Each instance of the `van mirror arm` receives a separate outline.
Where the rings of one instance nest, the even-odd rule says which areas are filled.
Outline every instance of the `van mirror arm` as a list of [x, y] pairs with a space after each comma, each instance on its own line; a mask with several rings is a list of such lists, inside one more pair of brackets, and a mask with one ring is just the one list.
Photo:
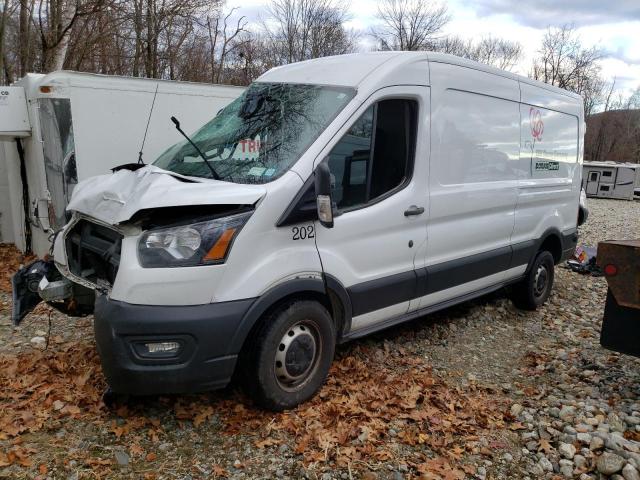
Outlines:
[[319, 220], [322, 225], [327, 228], [333, 228], [334, 224], [333, 217], [333, 203], [331, 193], [331, 176], [328, 164], [324, 159], [317, 167], [314, 173], [315, 175], [315, 187], [317, 211]]

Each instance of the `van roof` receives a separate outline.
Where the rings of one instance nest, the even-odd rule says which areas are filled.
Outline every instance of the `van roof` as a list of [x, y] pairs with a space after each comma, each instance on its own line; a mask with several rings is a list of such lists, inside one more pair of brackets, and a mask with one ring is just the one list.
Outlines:
[[338, 85], [356, 88], [366, 79], [374, 75], [382, 76], [412, 63], [419, 59], [423, 59], [428, 61], [462, 66], [512, 79], [553, 92], [562, 94], [572, 98], [581, 100], [581, 96], [572, 92], [535, 80], [474, 61], [452, 55], [428, 51], [415, 52], [386, 51], [380, 52], [359, 53], [325, 57], [284, 65], [270, 70], [257, 79], [258, 81], [269, 82], [287, 82]]

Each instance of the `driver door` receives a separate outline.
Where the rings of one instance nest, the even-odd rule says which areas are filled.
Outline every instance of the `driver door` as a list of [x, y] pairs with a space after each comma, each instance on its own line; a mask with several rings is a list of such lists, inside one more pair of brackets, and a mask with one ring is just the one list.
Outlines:
[[337, 209], [334, 219], [334, 227], [330, 229], [317, 225], [316, 243], [325, 273], [338, 279], [347, 290], [352, 304], [352, 318], [351, 331], [365, 330], [408, 311], [412, 300], [419, 297], [416, 270], [424, 266], [426, 246], [428, 201], [427, 183], [428, 163], [428, 132], [424, 120], [428, 118], [429, 87], [391, 87], [379, 91], [360, 108], [320, 158], [327, 156], [332, 179], [332, 198]]

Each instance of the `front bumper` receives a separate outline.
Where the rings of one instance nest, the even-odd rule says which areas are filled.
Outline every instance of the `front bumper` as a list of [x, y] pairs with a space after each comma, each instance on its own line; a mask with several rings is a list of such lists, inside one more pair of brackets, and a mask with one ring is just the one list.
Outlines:
[[[176, 393], [186, 393], [211, 390], [224, 387], [229, 383], [235, 367], [238, 353], [230, 345], [254, 299], [190, 306], [160, 306], [140, 305], [111, 300], [99, 294], [96, 298], [94, 327], [97, 346], [106, 379], [114, 392], [141, 395]], [[148, 357], [140, 354], [139, 346], [148, 342], [179, 342], [181, 350], [173, 357]]]

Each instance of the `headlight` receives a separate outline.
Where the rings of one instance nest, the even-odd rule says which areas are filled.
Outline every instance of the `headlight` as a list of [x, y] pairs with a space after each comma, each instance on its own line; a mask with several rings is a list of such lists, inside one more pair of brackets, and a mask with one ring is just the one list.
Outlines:
[[187, 225], [149, 230], [140, 239], [138, 245], [138, 252], [140, 264], [145, 268], [178, 267], [204, 265], [224, 263], [233, 241], [250, 216], [251, 212]]

